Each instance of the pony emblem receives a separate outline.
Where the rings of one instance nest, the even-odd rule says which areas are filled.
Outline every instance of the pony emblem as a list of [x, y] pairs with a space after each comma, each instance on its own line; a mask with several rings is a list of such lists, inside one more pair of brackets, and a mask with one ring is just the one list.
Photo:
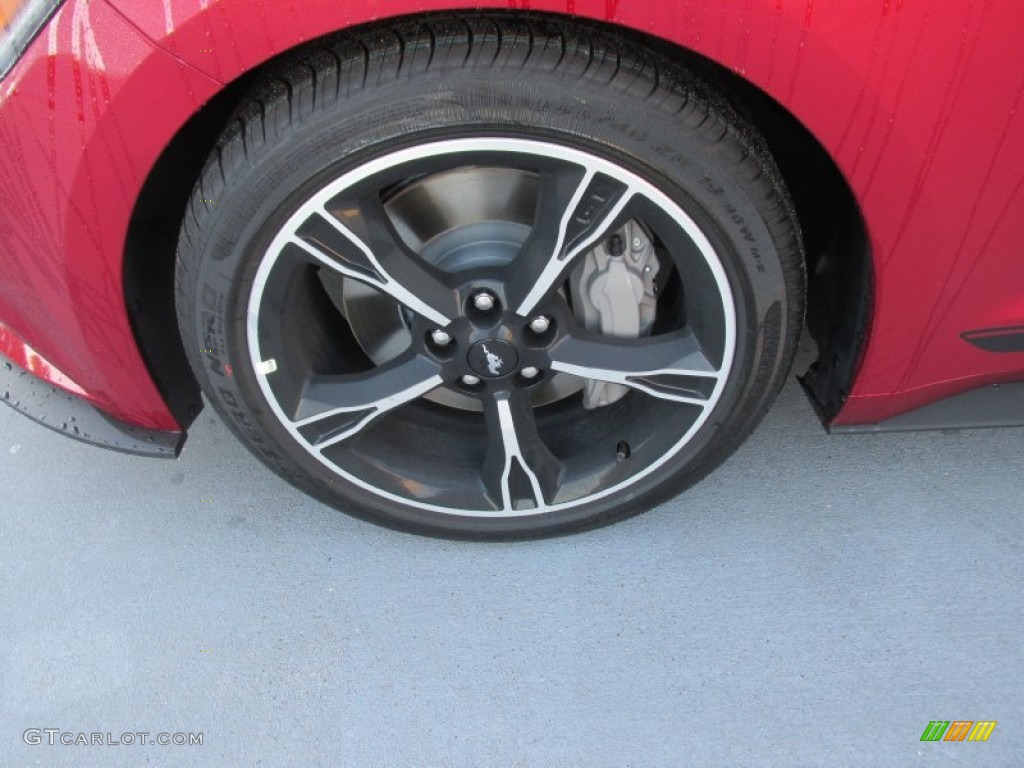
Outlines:
[[487, 365], [489, 371], [492, 376], [499, 376], [502, 372], [504, 365], [504, 360], [498, 355], [490, 351], [484, 343], [481, 347], [486, 357]]

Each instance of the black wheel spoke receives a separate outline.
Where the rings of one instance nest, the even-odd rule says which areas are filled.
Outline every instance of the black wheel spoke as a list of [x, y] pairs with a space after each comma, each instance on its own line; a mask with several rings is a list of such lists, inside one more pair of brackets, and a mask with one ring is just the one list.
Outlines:
[[404, 306], [440, 326], [446, 325], [458, 314], [459, 302], [457, 292], [448, 286], [439, 272], [422, 261], [401, 239], [377, 195], [366, 195], [359, 200], [318, 208], [290, 240], [318, 263], [345, 276], [372, 286], [387, 294]]
[[377, 418], [387, 412], [423, 396], [441, 384], [437, 363], [424, 356], [410, 353], [372, 371], [353, 375], [314, 375], [306, 380], [299, 403], [293, 418], [293, 426], [316, 448], [321, 450], [356, 435]]
[[519, 315], [526, 316], [555, 290], [576, 257], [610, 234], [629, 217], [627, 209], [636, 192], [628, 184], [584, 166], [571, 165], [546, 171], [541, 175], [536, 220], [531, 234], [514, 263], [510, 274], [508, 289], [509, 301]]
[[631, 387], [654, 397], [702, 406], [708, 405], [708, 395], [701, 383], [715, 383], [723, 374], [708, 359], [695, 335], [688, 330], [648, 339], [619, 340], [605, 337], [592, 337], [588, 335], [569, 335], [559, 341], [551, 351], [552, 369], [584, 378]]
[[540, 509], [552, 503], [559, 487], [563, 466], [561, 461], [552, 454], [539, 435], [535, 417], [529, 394], [523, 391], [502, 392], [485, 400], [484, 406], [488, 437], [488, 447], [484, 458], [483, 481], [488, 495], [496, 507], [506, 512], [525, 509]]

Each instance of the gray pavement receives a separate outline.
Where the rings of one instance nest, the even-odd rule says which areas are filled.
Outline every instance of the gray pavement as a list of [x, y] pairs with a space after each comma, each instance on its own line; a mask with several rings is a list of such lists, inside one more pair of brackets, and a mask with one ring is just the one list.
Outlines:
[[[375, 528], [311, 501], [263, 469], [206, 410], [178, 463], [122, 456], [72, 442], [0, 407], [0, 766], [584, 766], [1015, 766], [1024, 756], [1023, 429], [828, 437], [796, 386], [791, 383], [762, 427], [722, 469], [679, 499], [623, 524], [573, 537], [523, 544], [482, 545], [431, 540]], [[995, 720], [999, 723], [986, 743], [920, 742], [930, 720]], [[202, 745], [60, 745], [60, 732], [121, 740], [122, 733], [202, 733]], [[59, 729], [55, 744], [25, 744], [25, 729]]]

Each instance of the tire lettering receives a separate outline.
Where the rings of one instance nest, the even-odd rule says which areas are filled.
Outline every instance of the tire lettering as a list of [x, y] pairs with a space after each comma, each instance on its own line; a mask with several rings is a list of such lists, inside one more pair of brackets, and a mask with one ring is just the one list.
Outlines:
[[709, 176], [706, 176], [702, 178], [701, 182], [706, 189], [712, 194], [716, 195], [720, 195], [724, 193], [724, 188], [719, 185]]
[[265, 448], [265, 442], [254, 425], [250, 422], [246, 413], [242, 408], [232, 391], [225, 388], [218, 388], [217, 394], [228, 409], [228, 415], [236, 424], [253, 447], [257, 448], [262, 455], [273, 458], [273, 452]]
[[207, 284], [203, 284], [201, 290], [201, 300], [203, 307], [212, 312], [215, 312], [218, 308], [218, 292]]
[[206, 359], [206, 367], [210, 373], [220, 376], [224, 375], [220, 357], [219, 335], [216, 331], [217, 317], [203, 310], [201, 314], [201, 325], [203, 329], [203, 352]]

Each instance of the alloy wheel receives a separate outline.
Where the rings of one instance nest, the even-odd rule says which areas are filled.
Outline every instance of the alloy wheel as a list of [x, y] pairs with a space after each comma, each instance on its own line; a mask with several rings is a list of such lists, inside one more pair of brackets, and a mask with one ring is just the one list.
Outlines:
[[734, 362], [736, 318], [731, 288], [718, 254], [705, 233], [675, 200], [633, 170], [591, 151], [552, 142], [506, 136], [445, 139], [387, 152], [347, 171], [298, 204], [262, 255], [249, 295], [246, 334], [250, 362], [267, 405], [296, 446], [339, 478], [383, 500], [434, 513], [474, 517], [513, 517], [554, 513], [626, 491], [680, 454], [716, 409]]

